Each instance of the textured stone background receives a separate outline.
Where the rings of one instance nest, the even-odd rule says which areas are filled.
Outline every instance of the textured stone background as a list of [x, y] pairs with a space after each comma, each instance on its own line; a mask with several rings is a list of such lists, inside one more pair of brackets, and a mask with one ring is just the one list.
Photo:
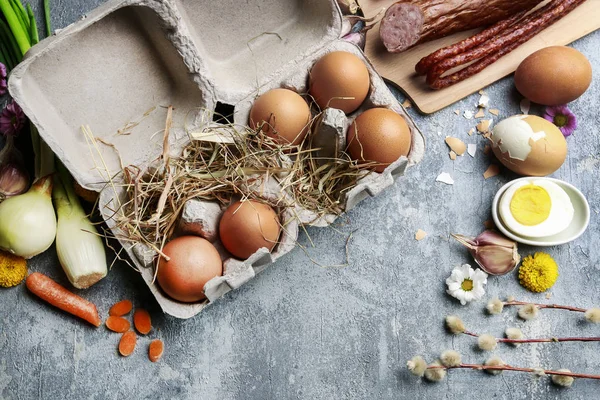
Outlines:
[[[448, 238], [451, 232], [478, 235], [489, 216], [493, 193], [514, 176], [506, 173], [486, 181], [481, 176], [491, 161], [482, 153], [484, 139], [466, 134], [475, 123], [454, 115], [453, 110], [473, 109], [479, 96], [471, 96], [454, 106], [428, 117], [409, 110], [428, 139], [426, 159], [379, 197], [364, 202], [333, 229], [308, 229], [315, 246], [306, 254], [298, 248], [242, 288], [231, 293], [191, 320], [183, 321], [163, 316], [140, 277], [122, 263], [114, 266], [107, 279], [82, 294], [97, 304], [103, 317], [114, 302], [128, 298], [151, 311], [156, 329], [146, 338], [139, 339], [137, 351], [128, 359], [116, 355], [119, 335], [91, 327], [53, 309], [30, 295], [23, 286], [0, 292], [0, 399], [118, 399], [129, 398], [218, 399], [579, 399], [597, 399], [600, 382], [579, 380], [567, 391], [550, 385], [548, 379], [510, 372], [495, 378], [479, 372], [452, 371], [445, 382], [433, 385], [414, 378], [405, 368], [406, 361], [417, 353], [432, 361], [443, 349], [454, 348], [469, 362], [482, 362], [489, 356], [474, 349], [475, 341], [467, 337], [453, 337], [444, 331], [443, 318], [451, 313], [460, 315], [472, 330], [501, 335], [506, 327], [520, 326], [527, 336], [591, 336], [600, 334], [600, 327], [582, 322], [582, 316], [560, 311], [545, 310], [539, 319], [526, 323], [517, 319], [513, 308], [494, 318], [483, 314], [485, 300], [463, 307], [445, 294], [444, 280], [454, 266], [471, 261], [466, 251]], [[588, 197], [592, 211], [592, 223], [584, 236], [568, 245], [543, 249], [555, 257], [560, 266], [560, 277], [552, 292], [552, 302], [585, 307], [600, 306], [599, 224], [600, 200], [600, 147], [599, 116], [600, 102], [600, 33], [594, 33], [574, 44], [596, 67], [594, 82], [586, 94], [571, 105], [581, 125], [569, 142], [569, 157], [554, 177], [573, 183]], [[579, 372], [600, 373], [600, 354], [597, 343], [528, 345], [517, 348], [502, 346], [495, 352], [512, 365], [570, 369]], [[488, 88], [492, 106], [501, 110], [503, 118], [519, 112], [519, 99], [510, 77]], [[103, 1], [54, 0], [52, 10], [55, 27], [66, 26]], [[514, 274], [489, 280], [486, 297], [513, 295], [520, 300], [546, 302], [545, 295], [534, 295], [521, 288]], [[452, 163], [442, 138], [452, 134], [479, 146], [475, 159], [467, 155]], [[42, 271], [66, 284], [55, 254], [49, 252], [30, 262], [31, 271]], [[147, 358], [147, 345], [155, 336], [166, 341], [166, 352], [161, 362], [152, 365]], [[316, 266], [307, 256], [325, 265], [343, 263], [346, 234], [356, 229], [350, 245], [350, 265], [341, 269]], [[440, 172], [449, 172], [456, 181], [454, 187], [433, 182]], [[419, 243], [412, 238], [419, 227], [430, 235]], [[521, 255], [528, 255], [537, 249], [522, 246]], [[310, 246], [304, 234], [300, 243]]]

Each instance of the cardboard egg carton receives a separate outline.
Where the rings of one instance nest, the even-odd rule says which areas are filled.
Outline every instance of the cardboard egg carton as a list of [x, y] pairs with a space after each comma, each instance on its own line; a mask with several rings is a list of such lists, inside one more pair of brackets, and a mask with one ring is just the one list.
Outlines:
[[[305, 58], [284, 74], [275, 78], [243, 100], [236, 104], [234, 115], [234, 122], [240, 124], [247, 124], [252, 106], [256, 98], [262, 94], [274, 88], [286, 88], [301, 94], [309, 93], [308, 81], [311, 68], [323, 56], [334, 51], [344, 51], [354, 54], [365, 62], [370, 76], [370, 89], [367, 98], [357, 110], [347, 116], [343, 111], [331, 108], [324, 111], [323, 115], [314, 127], [315, 131], [313, 142], [314, 147], [324, 147], [318, 156], [331, 159], [340, 157], [341, 152], [345, 151], [347, 130], [357, 116], [369, 109], [376, 107], [383, 107], [391, 109], [404, 117], [409, 127], [412, 138], [410, 151], [407, 157], [402, 157], [390, 165], [381, 173], [372, 172], [359, 179], [357, 185], [344, 196], [345, 210], [349, 211], [366, 198], [375, 196], [394, 183], [395, 179], [404, 174], [406, 168], [419, 162], [423, 158], [425, 145], [423, 136], [419, 130], [359, 48], [350, 43], [340, 40], [331, 42], [318, 51]], [[298, 207], [296, 214], [302, 224], [316, 226], [326, 226], [330, 224], [336, 219], [336, 215], [318, 216], [308, 210]]]
[[[423, 137], [359, 49], [340, 40], [342, 17], [335, 0], [251, 0], [243, 5], [234, 0], [203, 2], [192, 0], [112, 0], [32, 49], [10, 76], [9, 90], [39, 131], [41, 136], [84, 188], [100, 192], [100, 209], [110, 229], [119, 237], [113, 216], [125, 198], [119, 175], [123, 165], [134, 165], [145, 171], [162, 153], [167, 106], [174, 106], [169, 142], [172, 154], [177, 154], [190, 139], [190, 132], [210, 124], [215, 110], [234, 108], [236, 121], [245, 125], [252, 99], [270, 88], [284, 86], [305, 93], [308, 70], [321, 55], [334, 50], [351, 51], [365, 61], [371, 76], [370, 96], [358, 111], [348, 116], [334, 109], [325, 112], [319, 132], [324, 142], [336, 143], [334, 153], [345, 143], [345, 132], [355, 116], [373, 106], [389, 107], [406, 118], [413, 137], [411, 153], [389, 166], [382, 174], [372, 173], [365, 176], [346, 198], [346, 210], [362, 199], [379, 193], [409, 166], [421, 160], [424, 149]], [[246, 260], [234, 260], [220, 245], [215, 231], [222, 209], [218, 205], [195, 202], [188, 203], [181, 224], [181, 232], [202, 233], [213, 240], [224, 261], [224, 275], [206, 283], [205, 292], [211, 302], [246, 282], [276, 259], [295, 247], [299, 222], [326, 226], [335, 216], [317, 220], [305, 210], [282, 208], [283, 234], [272, 254], [262, 248]], [[153, 280], [156, 252], [145, 246], [119, 240], [165, 313], [188, 319], [211, 303], [207, 301], [191, 304], [181, 303], [168, 298]], [[281, 195], [277, 182], [271, 179], [255, 189], [260, 196]], [[90, 134], [83, 134], [82, 125], [88, 126]]]

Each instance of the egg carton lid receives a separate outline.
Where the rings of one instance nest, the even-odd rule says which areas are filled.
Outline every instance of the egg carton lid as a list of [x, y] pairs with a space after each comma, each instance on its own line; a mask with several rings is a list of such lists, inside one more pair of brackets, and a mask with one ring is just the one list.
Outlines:
[[[335, 0], [253, 0], [243, 3], [233, 0], [202, 2], [191, 0], [113, 0], [99, 7], [80, 20], [34, 46], [11, 74], [9, 81], [10, 93], [38, 129], [41, 136], [80, 184], [87, 189], [99, 191], [127, 165], [144, 166], [161, 155], [167, 105], [174, 107], [170, 142], [174, 151], [190, 139], [185, 125], [190, 119], [195, 126], [209, 122], [204, 117], [214, 111], [218, 103], [234, 104], [287, 68], [291, 68], [305, 56], [339, 37], [343, 18]], [[80, 129], [85, 124], [99, 141], [94, 141]]]
[[242, 3], [237, 0], [223, 0], [212, 2], [200, 2], [196, 0], [176, 0], [175, 4], [180, 9], [184, 24], [189, 30], [189, 37], [202, 56], [203, 65], [198, 65], [198, 72], [209, 75], [208, 79], [214, 83], [215, 94], [219, 101], [231, 104], [235, 104], [265, 84], [302, 61], [307, 56], [334, 40], [339, 39], [342, 28], [342, 15], [336, 0], [252, 0]]

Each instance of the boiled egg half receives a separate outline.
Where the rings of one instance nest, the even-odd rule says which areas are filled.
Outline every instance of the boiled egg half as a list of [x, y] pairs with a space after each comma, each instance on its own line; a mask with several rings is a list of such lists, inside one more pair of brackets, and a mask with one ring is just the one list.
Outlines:
[[574, 209], [569, 196], [561, 187], [552, 181], [541, 179], [527, 179], [518, 181], [507, 189], [500, 200], [498, 212], [506, 227], [517, 235], [535, 238], [548, 237], [562, 232], [570, 225], [574, 215]]

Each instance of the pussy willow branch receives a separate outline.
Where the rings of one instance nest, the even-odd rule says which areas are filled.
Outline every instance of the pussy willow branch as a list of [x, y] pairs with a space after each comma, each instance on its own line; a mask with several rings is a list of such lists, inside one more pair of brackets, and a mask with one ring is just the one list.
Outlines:
[[545, 304], [533, 303], [518, 301], [507, 301], [503, 302], [504, 306], [516, 306], [527, 305], [532, 304], [541, 309], [547, 308], [554, 309], [560, 309], [583, 313], [587, 311], [587, 309], [580, 308], [576, 307], [568, 306], [553, 304]]
[[448, 367], [443, 365], [430, 366], [426, 369], [444, 369], [448, 370], [453, 369], [462, 369], [485, 370], [493, 370], [522, 372], [535, 373], [540, 373], [542, 372], [547, 375], [556, 375], [567, 376], [575, 378], [594, 379], [600, 379], [600, 375], [585, 374], [541, 369], [513, 367], [509, 365], [497, 366], [490, 366], [479, 364], [459, 364], [461, 365]]
[[[498, 342], [515, 344], [530, 343], [536, 343], [559, 342], [593, 342], [600, 341], [600, 337], [574, 337], [556, 338], [541, 338], [521, 339], [499, 338], [494, 338]], [[474, 337], [479, 338], [480, 334], [468, 331], [464, 331], [463, 334]]]

